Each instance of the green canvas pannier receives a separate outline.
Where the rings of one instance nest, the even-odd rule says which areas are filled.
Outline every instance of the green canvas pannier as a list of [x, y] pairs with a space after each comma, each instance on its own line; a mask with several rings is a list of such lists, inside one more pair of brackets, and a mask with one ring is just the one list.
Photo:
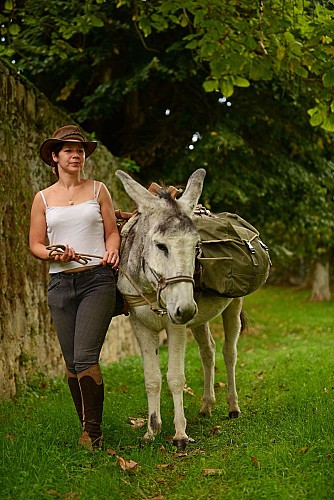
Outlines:
[[195, 274], [195, 280], [196, 286], [203, 290], [207, 290], [223, 296], [234, 298], [244, 296], [253, 292], [266, 282], [269, 274], [271, 263], [267, 246], [259, 239], [259, 233], [253, 226], [236, 214], [225, 212], [216, 215], [212, 215], [204, 209], [195, 212], [193, 219], [201, 238], [200, 251], [196, 261], [199, 268]]

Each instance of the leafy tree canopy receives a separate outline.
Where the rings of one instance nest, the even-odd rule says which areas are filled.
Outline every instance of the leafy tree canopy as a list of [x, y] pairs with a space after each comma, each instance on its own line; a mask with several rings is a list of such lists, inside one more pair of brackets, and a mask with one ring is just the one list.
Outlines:
[[334, 226], [334, 165], [332, 161], [333, 143], [331, 136], [310, 127], [306, 116], [297, 104], [288, 99], [273, 99], [271, 89], [265, 84], [251, 90], [237, 90], [232, 106], [223, 108], [224, 120], [217, 120], [215, 127], [208, 127], [203, 133], [202, 138], [194, 143], [194, 149], [169, 159], [165, 172], [171, 171], [181, 180], [195, 168], [202, 167], [207, 170], [207, 178], [204, 186], [203, 202], [215, 212], [223, 210], [238, 213], [263, 230], [263, 236], [283, 259], [292, 252], [296, 255], [313, 258], [322, 254], [332, 245]]
[[203, 83], [204, 89], [209, 92], [219, 89], [225, 97], [231, 97], [236, 87], [248, 87], [255, 81], [280, 80], [291, 94], [306, 93], [313, 105], [308, 111], [311, 117], [311, 124], [329, 130], [334, 131], [334, 104], [333, 95], [334, 80], [333, 49], [334, 17], [334, 2], [330, 0], [319, 2], [303, 0], [273, 0], [269, 2], [249, 0], [234, 0], [226, 2], [219, 0], [176, 0], [142, 1], [118, 0], [117, 5], [132, 7], [134, 20], [150, 43], [150, 36], [155, 32], [161, 33], [177, 27], [183, 28], [179, 42], [192, 53], [194, 61], [208, 73]]
[[[334, 69], [333, 60], [334, 6], [332, 0], [320, 2], [303, 0], [273, 0], [266, 2], [259, 0], [233, 0], [226, 2], [219, 0], [114, 0], [53, 0], [49, 2], [42, 0], [6, 0], [0, 18], [3, 42], [0, 46], [0, 56], [15, 60], [17, 67], [35, 80], [39, 87], [47, 90], [47, 95], [65, 105], [72, 113], [76, 112], [79, 121], [89, 123], [91, 129], [97, 129], [102, 116], [109, 127], [107, 115], [115, 120], [124, 113], [124, 99], [128, 98], [134, 115], [136, 105], [134, 93], [154, 81], [184, 82], [196, 77], [207, 93], [219, 90], [226, 98], [234, 94], [236, 88], [247, 87], [259, 81], [279, 81], [281, 89], [296, 98], [305, 96], [311, 125], [334, 131]], [[129, 145], [118, 142], [115, 133], [113, 139], [118, 153], [124, 153]], [[136, 115], [136, 121], [140, 122], [141, 117]]]
[[0, 16], [1, 32], [0, 57], [15, 62], [15, 67], [57, 104], [63, 107], [87, 130], [94, 131], [115, 155], [133, 158], [141, 167], [142, 180], [147, 181], [163, 178], [172, 182], [184, 180], [193, 169], [203, 165], [208, 172], [204, 196], [211, 209], [236, 211], [264, 229], [269, 239], [279, 247], [293, 249], [304, 255], [312, 255], [331, 243], [333, 234], [333, 165], [330, 160], [332, 150], [334, 65], [333, 60], [334, 6], [332, 1], [274, 0], [270, 2], [247, 0], [155, 0], [151, 1], [109, 0], [5, 0]]

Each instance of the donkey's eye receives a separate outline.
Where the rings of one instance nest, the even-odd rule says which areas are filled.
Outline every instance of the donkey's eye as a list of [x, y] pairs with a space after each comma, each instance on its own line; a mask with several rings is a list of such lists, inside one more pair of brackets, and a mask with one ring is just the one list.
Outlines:
[[167, 245], [165, 245], [161, 243], [157, 243], [156, 245], [159, 250], [163, 252], [167, 257], [168, 254], [168, 250], [166, 246]]

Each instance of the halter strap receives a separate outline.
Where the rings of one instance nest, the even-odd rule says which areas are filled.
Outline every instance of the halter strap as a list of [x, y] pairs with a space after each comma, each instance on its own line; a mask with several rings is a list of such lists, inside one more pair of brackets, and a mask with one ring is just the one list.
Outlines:
[[148, 266], [144, 259], [142, 261], [143, 269], [146, 264], [157, 282], [157, 286], [156, 295], [158, 305], [162, 310], [166, 310], [166, 308], [162, 302], [161, 297], [161, 293], [168, 285], [181, 282], [191, 282], [194, 288], [195, 286], [195, 282], [192, 276], [184, 275], [180, 275], [167, 278], [160, 276], [155, 270]]

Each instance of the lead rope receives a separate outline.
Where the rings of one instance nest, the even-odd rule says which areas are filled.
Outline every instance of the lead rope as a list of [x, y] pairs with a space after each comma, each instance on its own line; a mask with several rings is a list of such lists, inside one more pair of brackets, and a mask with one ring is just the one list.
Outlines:
[[[151, 310], [160, 316], [166, 315], [168, 311], [155, 307], [153, 303], [148, 300], [147, 298], [126, 272], [121, 265], [118, 265], [118, 268], [127, 279], [144, 301], [149, 305]], [[49, 257], [53, 257], [57, 255], [62, 255], [66, 249], [65, 245], [61, 244], [53, 244], [55, 245], [50, 245], [45, 248], [49, 251]], [[82, 254], [76, 252], [75, 255], [76, 257], [80, 257], [75, 261], [83, 265], [85, 265], [89, 262], [94, 258], [102, 259], [103, 257], [91, 254]]]

